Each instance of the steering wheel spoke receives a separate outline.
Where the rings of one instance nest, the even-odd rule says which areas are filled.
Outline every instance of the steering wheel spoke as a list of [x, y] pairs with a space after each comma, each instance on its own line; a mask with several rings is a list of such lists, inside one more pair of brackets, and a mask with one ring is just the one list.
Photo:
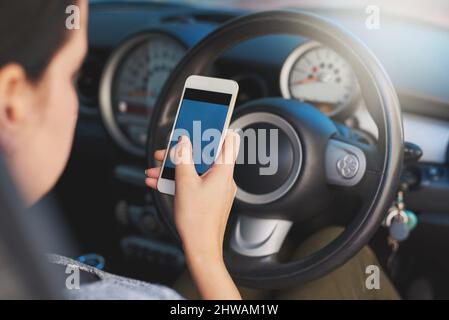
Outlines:
[[240, 215], [237, 219], [232, 232], [230, 243], [230, 248], [237, 253], [244, 256], [253, 257], [260, 257], [272, 255], [278, 253], [292, 225], [291, 221], [276, 219], [267, 219], [245, 215]]

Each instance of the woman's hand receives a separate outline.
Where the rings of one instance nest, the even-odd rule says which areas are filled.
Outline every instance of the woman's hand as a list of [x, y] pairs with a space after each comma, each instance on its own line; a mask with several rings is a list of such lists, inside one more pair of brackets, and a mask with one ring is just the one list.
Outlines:
[[[187, 137], [182, 137], [174, 150], [173, 156], [176, 164], [175, 175], [176, 185], [175, 208], [175, 223], [183, 244], [190, 270], [200, 292], [205, 299], [239, 299], [240, 295], [224, 265], [222, 254], [223, 240], [227, 222], [236, 191], [236, 187], [233, 177], [234, 165], [239, 149], [240, 139], [238, 134], [229, 132], [226, 137], [220, 154], [213, 166], [201, 178], [196, 172], [192, 157], [192, 147], [190, 141]], [[155, 189], [161, 168], [153, 168], [146, 171], [147, 177], [146, 184]], [[155, 153], [155, 159], [159, 161], [163, 160], [166, 151], [162, 150]]]

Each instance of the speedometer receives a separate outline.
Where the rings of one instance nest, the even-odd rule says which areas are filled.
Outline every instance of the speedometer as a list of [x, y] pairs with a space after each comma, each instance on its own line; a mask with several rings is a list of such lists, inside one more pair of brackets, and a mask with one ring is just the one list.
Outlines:
[[100, 90], [101, 107], [106, 126], [116, 142], [128, 151], [140, 155], [144, 155], [144, 147], [147, 139], [146, 135], [154, 106], [162, 88], [171, 73], [186, 51], [186, 47], [176, 39], [163, 33], [149, 33], [137, 36], [128, 41], [113, 53], [105, 69]]
[[329, 115], [335, 115], [351, 103], [357, 95], [358, 91], [358, 87], [354, 73], [348, 63], [334, 51], [315, 42], [307, 42], [293, 51], [286, 60], [282, 69], [281, 74], [280, 83], [282, 94], [285, 98], [292, 98], [312, 103], [322, 111]]

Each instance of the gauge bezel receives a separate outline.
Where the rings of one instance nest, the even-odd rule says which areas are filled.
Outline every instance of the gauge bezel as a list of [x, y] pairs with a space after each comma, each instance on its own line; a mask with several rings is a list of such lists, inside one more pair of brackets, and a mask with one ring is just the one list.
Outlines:
[[167, 32], [158, 30], [151, 30], [140, 33], [129, 38], [117, 47], [110, 56], [106, 63], [101, 77], [99, 89], [99, 96], [100, 112], [107, 130], [113, 139], [115, 143], [125, 151], [136, 156], [145, 156], [145, 145], [141, 148], [134, 145], [129, 139], [119, 126], [115, 117], [112, 100], [112, 91], [116, 78], [117, 71], [131, 51], [139, 45], [151, 40], [153, 37], [165, 37], [171, 41], [174, 41], [181, 46], [185, 50], [184, 54], [188, 51], [188, 46], [179, 38]]
[[[327, 47], [316, 41], [310, 40], [301, 44], [297, 47], [288, 55], [283, 64], [281, 69], [279, 81], [281, 94], [283, 98], [288, 99], [297, 99], [303, 101], [304, 100], [293, 97], [292, 96], [290, 91], [289, 80], [292, 69], [294, 65], [298, 60], [302, 56], [309, 51], [321, 47], [325, 48]], [[357, 79], [353, 71], [352, 72], [354, 79], [353, 92], [347, 102], [337, 105], [333, 111], [326, 113], [326, 115], [330, 117], [334, 117], [341, 114], [345, 110], [350, 108], [348, 107], [355, 105], [359, 98], [360, 94], [359, 87], [357, 83]], [[346, 63], [350, 66], [348, 62]], [[328, 48], [332, 50], [332, 48]]]

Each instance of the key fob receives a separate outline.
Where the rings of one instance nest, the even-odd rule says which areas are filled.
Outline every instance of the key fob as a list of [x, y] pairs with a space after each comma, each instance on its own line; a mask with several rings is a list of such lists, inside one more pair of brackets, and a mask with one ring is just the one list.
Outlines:
[[407, 239], [409, 235], [410, 231], [410, 229], [408, 225], [404, 222], [396, 219], [391, 224], [389, 230], [390, 236], [395, 240], [399, 241], [403, 241]]

